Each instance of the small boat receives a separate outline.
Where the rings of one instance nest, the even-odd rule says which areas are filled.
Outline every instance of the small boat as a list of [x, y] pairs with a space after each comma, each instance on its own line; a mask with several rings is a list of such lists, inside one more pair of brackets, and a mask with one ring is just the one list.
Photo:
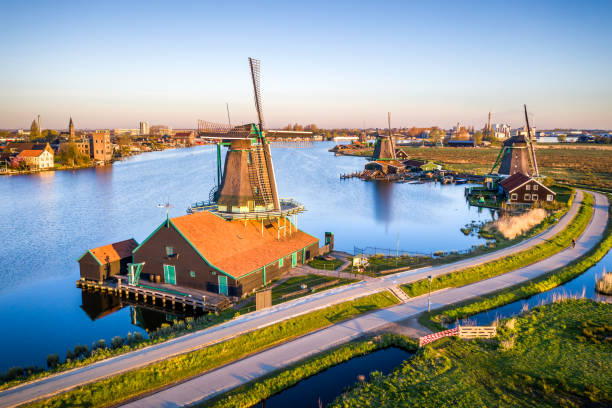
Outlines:
[[455, 184], [465, 184], [467, 183], [467, 179], [456, 179], [455, 182]]

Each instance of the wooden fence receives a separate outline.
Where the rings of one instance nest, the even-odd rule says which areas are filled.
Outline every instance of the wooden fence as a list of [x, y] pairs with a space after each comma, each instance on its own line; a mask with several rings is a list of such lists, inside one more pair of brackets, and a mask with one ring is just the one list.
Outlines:
[[457, 336], [464, 339], [483, 338], [491, 338], [496, 336], [496, 326], [458, 326], [458, 327], [435, 333], [425, 336], [419, 338], [419, 348], [434, 341], [444, 337]]

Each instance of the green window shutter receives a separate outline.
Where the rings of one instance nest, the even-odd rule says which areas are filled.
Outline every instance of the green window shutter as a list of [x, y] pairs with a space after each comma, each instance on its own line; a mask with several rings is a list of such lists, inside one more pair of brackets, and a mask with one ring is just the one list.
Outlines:
[[281, 258], [279, 261], [279, 267], [283, 267], [284, 262], [284, 258]]

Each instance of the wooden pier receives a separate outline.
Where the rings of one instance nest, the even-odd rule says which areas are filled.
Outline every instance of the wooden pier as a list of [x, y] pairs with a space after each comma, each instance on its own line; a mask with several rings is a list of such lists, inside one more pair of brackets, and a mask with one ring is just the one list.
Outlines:
[[190, 289], [183, 292], [147, 285], [129, 285], [122, 283], [120, 278], [116, 282], [108, 281], [98, 282], [81, 279], [76, 282], [76, 287], [89, 291], [97, 291], [129, 300], [133, 300], [145, 305], [159, 306], [174, 309], [178, 306], [185, 310], [188, 308], [195, 310], [199, 309], [205, 312], [218, 312], [229, 308], [232, 304], [228, 298], [212, 294], [201, 294], [205, 292], [191, 293], [196, 291]]

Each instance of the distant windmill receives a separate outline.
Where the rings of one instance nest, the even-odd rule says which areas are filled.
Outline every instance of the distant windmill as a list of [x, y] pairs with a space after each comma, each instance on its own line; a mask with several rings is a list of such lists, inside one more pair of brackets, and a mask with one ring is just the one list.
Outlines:
[[[281, 211], [281, 203], [278, 195], [276, 182], [269, 142], [266, 138], [265, 126], [262, 109], [262, 102], [260, 90], [260, 61], [249, 57], [249, 63], [254, 94], [254, 99], [257, 116], [257, 123], [234, 126], [214, 123], [198, 120], [198, 132], [200, 137], [217, 140], [217, 175], [218, 185], [211, 193], [209, 198], [211, 202], [215, 202], [220, 213], [237, 213], [241, 214], [253, 212]], [[221, 168], [221, 145], [229, 146], [225, 159], [223, 172]], [[295, 137], [291, 132], [283, 132], [275, 137]]]
[[491, 174], [499, 164], [498, 174], [511, 176], [516, 173], [521, 173], [532, 176], [539, 177], [539, 172], [528, 117], [526, 105], [524, 105], [525, 118], [526, 124], [526, 136], [519, 132], [517, 135], [509, 138], [504, 142], [497, 158], [491, 170]]
[[396, 160], [395, 145], [393, 138], [390, 121], [390, 112], [388, 112], [388, 135], [381, 135], [380, 132], [377, 132], [377, 138], [372, 160]]

